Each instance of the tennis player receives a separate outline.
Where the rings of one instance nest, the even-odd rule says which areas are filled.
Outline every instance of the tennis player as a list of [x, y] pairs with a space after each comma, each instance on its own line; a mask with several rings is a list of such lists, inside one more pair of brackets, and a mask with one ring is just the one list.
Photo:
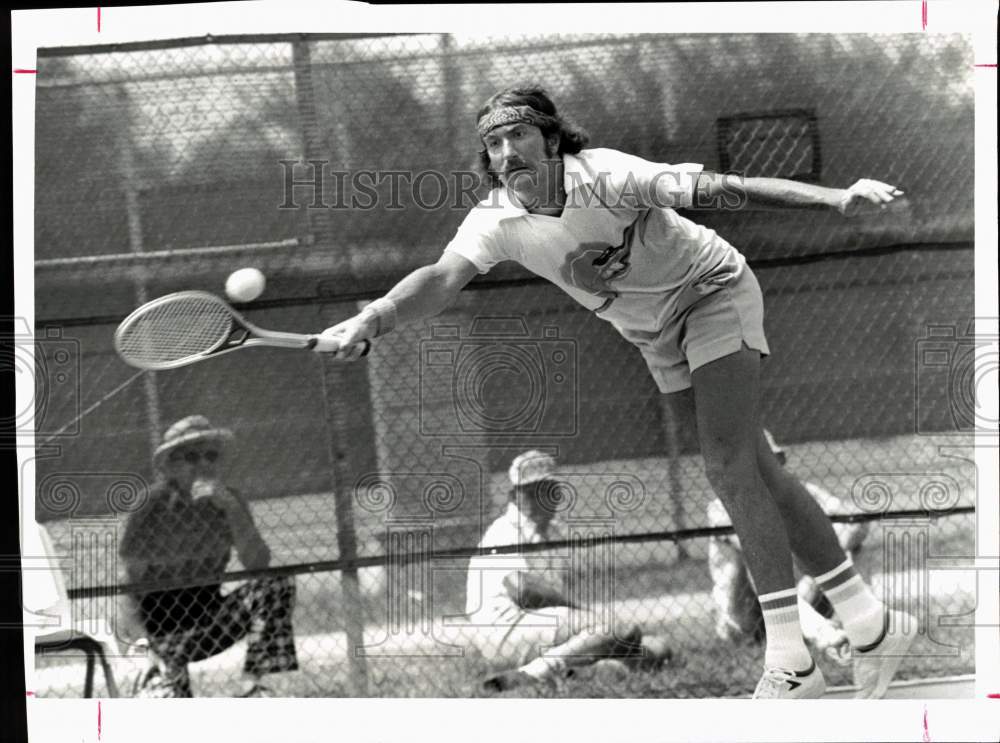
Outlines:
[[770, 353], [764, 333], [762, 292], [743, 255], [717, 233], [677, 214], [678, 207], [751, 203], [797, 207], [826, 207], [848, 217], [885, 208], [904, 194], [898, 188], [873, 180], [861, 180], [844, 190], [781, 179], [722, 177], [692, 163], [666, 165], [610, 149], [587, 149], [588, 134], [561, 116], [543, 88], [529, 86], [506, 89], [490, 97], [477, 113], [481, 165], [493, 188], [490, 196], [471, 210], [437, 262], [417, 269], [357, 315], [324, 331], [346, 346], [386, 334], [398, 325], [433, 317], [449, 307], [466, 284], [501, 261], [512, 260], [552, 282], [613, 327], [639, 350], [668, 404], [695, 417], [708, 479], [730, 516], [757, 590], [767, 636], [763, 673], [754, 698], [808, 698], [822, 695], [826, 683], [801, 636], [791, 552], [814, 577], [842, 620], [855, 654], [856, 680], [864, 697], [882, 697], [915, 635], [915, 620], [887, 610], [845, 558], [829, 519], [799, 481], [779, 465], [765, 441], [758, 418], [761, 357]]
[[[471, 641], [496, 672], [484, 681], [484, 689], [498, 691], [539, 683], [556, 684], [570, 669], [586, 666], [608, 658], [618, 658], [631, 670], [658, 670], [671, 654], [665, 637], [644, 634], [638, 624], [623, 621], [607, 628], [587, 607], [579, 605], [565, 590], [565, 571], [557, 571], [546, 556], [536, 553], [483, 554], [470, 559], [467, 577], [466, 609]], [[487, 529], [479, 544], [480, 549], [538, 543], [554, 538], [550, 532], [555, 517], [554, 489], [559, 483], [555, 459], [550, 455], [533, 449], [516, 457], [508, 468], [511, 488], [506, 509]]]

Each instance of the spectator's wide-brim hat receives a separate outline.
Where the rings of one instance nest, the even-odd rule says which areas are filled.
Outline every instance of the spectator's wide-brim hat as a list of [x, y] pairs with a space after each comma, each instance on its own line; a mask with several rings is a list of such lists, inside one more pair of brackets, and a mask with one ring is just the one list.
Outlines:
[[171, 425], [164, 434], [163, 441], [155, 451], [153, 457], [154, 465], [160, 466], [168, 455], [177, 448], [199, 442], [212, 441], [222, 446], [229, 444], [235, 437], [230, 429], [214, 427], [204, 415], [193, 415], [182, 419]]
[[509, 478], [512, 485], [516, 487], [527, 485], [553, 477], [556, 470], [556, 463], [554, 458], [549, 454], [536, 450], [532, 450], [523, 453], [514, 459], [509, 469]]

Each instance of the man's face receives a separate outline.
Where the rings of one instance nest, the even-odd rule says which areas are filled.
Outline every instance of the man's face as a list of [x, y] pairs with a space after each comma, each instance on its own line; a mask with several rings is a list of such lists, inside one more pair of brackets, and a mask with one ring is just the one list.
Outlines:
[[213, 480], [217, 478], [219, 469], [221, 465], [221, 451], [217, 443], [209, 441], [194, 443], [188, 446], [181, 446], [171, 452], [166, 461], [165, 470], [168, 477], [176, 482], [182, 490], [189, 492], [196, 480]]
[[504, 187], [514, 192], [523, 204], [537, 203], [541, 195], [540, 190], [548, 185], [550, 173], [554, 172], [552, 166], [557, 159], [558, 137], [554, 136], [546, 140], [538, 127], [523, 123], [515, 123], [495, 128], [489, 132], [484, 139], [491, 170], [496, 173]]
[[546, 532], [555, 515], [558, 481], [548, 478], [528, 486], [523, 500], [522, 509], [526, 509], [529, 517], [543, 534]]

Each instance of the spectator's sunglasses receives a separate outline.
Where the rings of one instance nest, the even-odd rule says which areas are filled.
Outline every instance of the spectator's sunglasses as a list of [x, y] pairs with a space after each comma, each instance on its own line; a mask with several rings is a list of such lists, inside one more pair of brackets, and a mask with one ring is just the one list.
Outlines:
[[219, 453], [214, 450], [203, 451], [189, 450], [185, 452], [177, 451], [171, 454], [170, 461], [175, 463], [183, 461], [193, 465], [198, 463], [202, 459], [209, 463], [213, 463], [219, 458]]

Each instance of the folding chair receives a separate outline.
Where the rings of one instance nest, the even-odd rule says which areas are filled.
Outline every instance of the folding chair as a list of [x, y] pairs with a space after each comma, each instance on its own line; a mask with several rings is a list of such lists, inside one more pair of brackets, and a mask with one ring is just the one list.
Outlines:
[[[105, 652], [104, 645], [113, 641], [110, 636], [101, 639], [73, 628], [45, 632], [41, 630], [36, 636], [34, 646], [36, 655], [52, 655], [59, 651], [76, 650], [84, 653], [87, 661], [84, 691], [84, 697], [91, 698], [94, 688], [94, 674], [97, 661], [101, 664], [109, 697], [119, 697], [119, 690]], [[58, 612], [62, 620], [61, 624], [63, 628], [71, 623], [68, 597], [61, 569], [53, 558], [54, 550], [47, 531], [41, 525], [34, 523], [37, 528], [37, 536], [40, 543], [49, 562], [50, 569], [42, 573], [51, 578], [51, 584], [42, 588], [42, 595], [49, 597], [41, 603], [46, 603], [56, 595], [58, 599], [55, 604], [45, 607], [45, 611], [53, 610]]]
[[76, 650], [83, 652], [86, 656], [87, 663], [84, 690], [84, 698], [90, 698], [93, 693], [93, 684], [96, 661], [100, 660], [109, 697], [116, 697], [120, 696], [118, 688], [110, 665], [105, 655], [103, 643], [88, 635], [69, 629], [37, 637], [35, 641], [35, 653], [41, 655], [50, 654], [55, 651]]

